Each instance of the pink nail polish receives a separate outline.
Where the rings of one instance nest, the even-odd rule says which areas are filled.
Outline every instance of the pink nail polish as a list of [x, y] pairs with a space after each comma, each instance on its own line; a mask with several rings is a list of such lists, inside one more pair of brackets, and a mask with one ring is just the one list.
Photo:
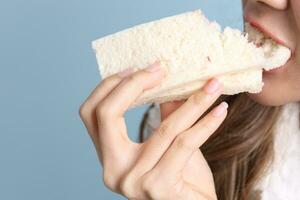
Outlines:
[[212, 113], [213, 116], [218, 117], [222, 116], [224, 112], [225, 112], [228, 107], [228, 104], [225, 102], [223, 102], [215, 108], [214, 109]]
[[215, 79], [210, 80], [208, 84], [204, 87], [204, 91], [209, 94], [213, 94], [214, 93], [218, 90], [220, 86], [220, 81], [219, 83], [218, 79], [214, 78]]
[[128, 76], [129, 75], [133, 73], [133, 69], [130, 67], [131, 68], [126, 68], [126, 69], [118, 73], [119, 76], [123, 78]]

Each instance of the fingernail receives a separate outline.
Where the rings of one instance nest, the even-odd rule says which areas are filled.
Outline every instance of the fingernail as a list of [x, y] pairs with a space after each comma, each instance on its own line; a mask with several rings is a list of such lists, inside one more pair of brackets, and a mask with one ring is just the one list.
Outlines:
[[155, 62], [155, 63], [151, 65], [145, 69], [147, 72], [155, 72], [160, 71], [161, 67], [159, 62]]
[[225, 102], [223, 102], [215, 108], [214, 109], [212, 113], [213, 116], [218, 117], [222, 116], [225, 111], [227, 110], [228, 106], [229, 105]]
[[130, 67], [131, 68], [126, 68], [126, 69], [118, 73], [119, 76], [123, 78], [128, 76], [129, 75], [133, 73], [133, 69]]
[[210, 80], [208, 84], [204, 87], [204, 91], [209, 94], [213, 94], [214, 93], [219, 89], [220, 85], [219, 81], [217, 81], [219, 80], [215, 78], [211, 80]]

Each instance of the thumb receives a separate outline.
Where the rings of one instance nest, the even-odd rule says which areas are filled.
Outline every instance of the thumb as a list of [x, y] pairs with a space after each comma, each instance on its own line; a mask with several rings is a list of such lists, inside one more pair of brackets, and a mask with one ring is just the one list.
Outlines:
[[181, 101], [176, 101], [168, 102], [160, 104], [161, 121], [162, 121], [178, 108], [186, 101], [184, 100], [179, 100]]

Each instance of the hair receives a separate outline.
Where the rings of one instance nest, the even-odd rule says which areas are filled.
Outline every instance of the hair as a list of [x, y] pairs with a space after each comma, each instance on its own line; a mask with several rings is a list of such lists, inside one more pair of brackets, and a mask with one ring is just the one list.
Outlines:
[[[261, 191], [257, 190], [254, 186], [260, 179], [273, 161], [274, 153], [273, 145], [274, 141], [274, 128], [281, 111], [281, 107], [265, 106], [259, 104], [250, 99], [245, 93], [231, 96], [221, 96], [210, 108], [206, 113], [210, 111], [215, 106], [222, 101], [226, 101], [229, 105], [227, 117], [217, 130], [200, 148], [212, 171], [214, 178], [217, 196], [219, 200], [257, 200], [261, 199], [260, 195]], [[149, 111], [154, 105], [153, 103], [148, 109], [144, 115], [140, 128], [139, 140], [143, 143], [144, 139], [143, 131], [148, 117]]]

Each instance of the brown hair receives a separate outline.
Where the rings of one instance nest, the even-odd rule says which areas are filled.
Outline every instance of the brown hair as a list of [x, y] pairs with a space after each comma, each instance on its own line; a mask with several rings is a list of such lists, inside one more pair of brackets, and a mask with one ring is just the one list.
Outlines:
[[[201, 146], [201, 150], [209, 165], [213, 173], [217, 195], [219, 200], [257, 200], [261, 199], [260, 195], [260, 191], [254, 189], [254, 187], [273, 160], [274, 127], [282, 107], [271, 107], [261, 105], [253, 101], [245, 94], [230, 96], [221, 96], [209, 110], [220, 102], [225, 100], [229, 105], [228, 116], [215, 133], [207, 140], [205, 144]], [[143, 118], [140, 128], [140, 135], [139, 139], [142, 143], [144, 140], [143, 130], [148, 116], [148, 111], [153, 107], [153, 103], [148, 109]]]

